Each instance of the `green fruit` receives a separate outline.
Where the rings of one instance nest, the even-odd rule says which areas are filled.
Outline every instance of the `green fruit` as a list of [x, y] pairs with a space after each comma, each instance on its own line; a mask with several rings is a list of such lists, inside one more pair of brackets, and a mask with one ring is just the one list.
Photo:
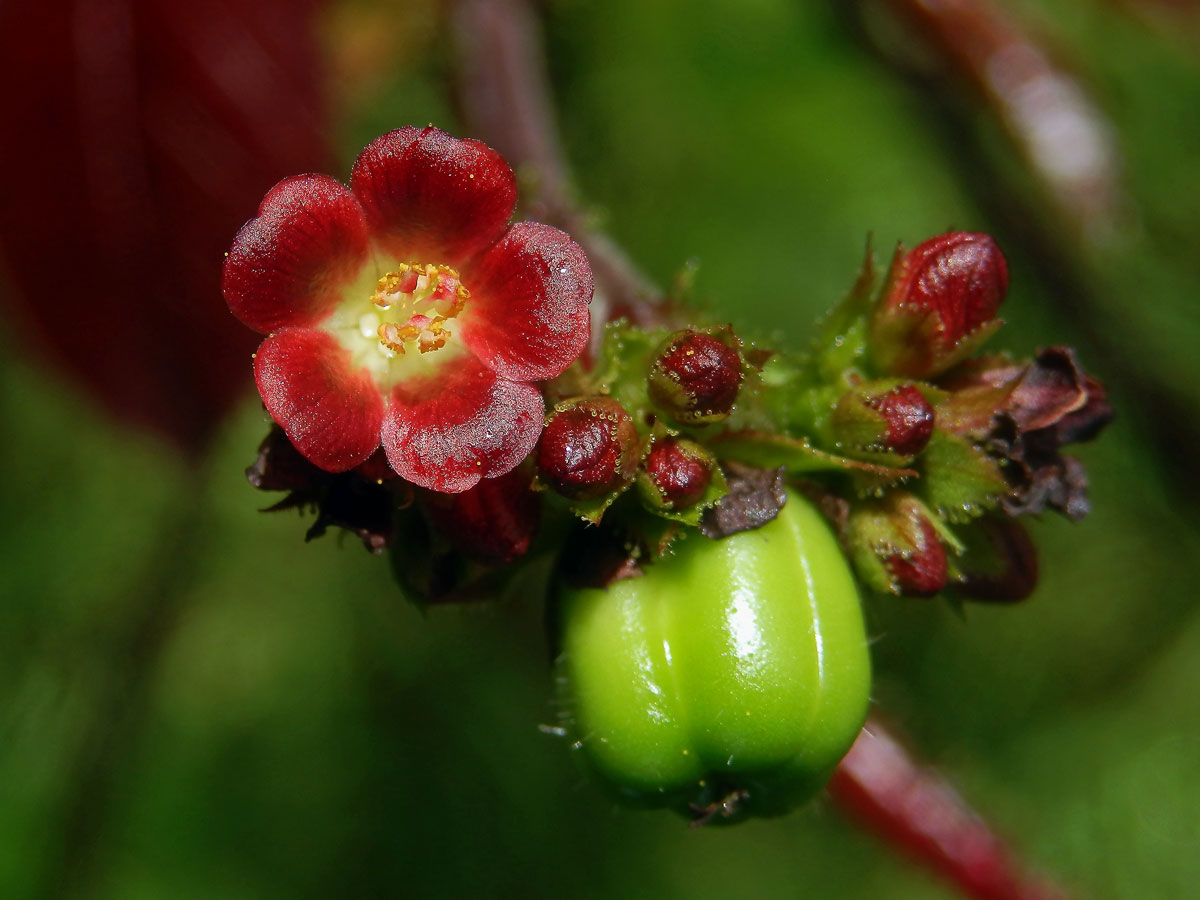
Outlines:
[[668, 807], [687, 813], [721, 809], [728, 819], [781, 813], [815, 795], [858, 734], [865, 717], [870, 686], [870, 665], [856, 582], [829, 525], [806, 499], [793, 493], [777, 518], [761, 528], [713, 541], [693, 532], [678, 541], [674, 554], [648, 567], [644, 575], [600, 589], [564, 589], [559, 599], [561, 653], [557, 665], [565, 723], [588, 767], [621, 799], [634, 805]]

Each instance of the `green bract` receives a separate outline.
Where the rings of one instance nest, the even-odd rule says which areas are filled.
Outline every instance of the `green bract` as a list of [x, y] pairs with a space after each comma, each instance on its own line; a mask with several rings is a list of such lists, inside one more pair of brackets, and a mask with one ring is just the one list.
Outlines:
[[856, 584], [831, 529], [807, 499], [793, 493], [778, 517], [762, 528], [711, 541], [693, 532], [678, 541], [675, 553], [654, 564], [640, 577], [619, 581], [604, 589], [565, 590], [560, 598], [561, 646], [558, 676], [565, 692], [563, 716], [590, 768], [625, 801], [638, 805], [670, 807], [693, 814], [736, 797], [735, 816], [779, 814], [812, 797], [855, 739], [865, 717], [870, 684], [869, 658]]

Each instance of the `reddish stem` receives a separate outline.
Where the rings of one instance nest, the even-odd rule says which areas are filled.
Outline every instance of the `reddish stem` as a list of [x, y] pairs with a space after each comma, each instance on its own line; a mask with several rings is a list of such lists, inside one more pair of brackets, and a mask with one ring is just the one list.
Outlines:
[[539, 23], [529, 3], [524, 0], [456, 0], [451, 5], [451, 21], [456, 53], [456, 95], [462, 118], [470, 133], [498, 149], [531, 183], [530, 217], [558, 226], [572, 235], [583, 247], [591, 264], [598, 289], [592, 319], [598, 323], [623, 317], [640, 326], [655, 326], [670, 314], [657, 287], [638, 270], [623, 251], [609, 237], [592, 228], [574, 200], [558, 135], [544, 61]]
[[858, 740], [838, 766], [827, 788], [840, 810], [859, 825], [957, 886], [964, 896], [980, 900], [1068, 900], [1068, 893], [1023, 869], [1007, 845], [936, 770], [919, 766], [902, 746], [877, 720], [869, 720]]
[[[1057, 207], [1084, 239], [1098, 243], [1106, 242], [1118, 224], [1124, 200], [1119, 182], [1120, 163], [1109, 123], [1079, 77], [1056, 59], [1017, 16], [989, 0], [883, 0], [883, 4], [913, 28], [912, 41], [924, 47], [940, 67], [971, 85], [1008, 134], [1014, 146]], [[903, 56], [912, 59], [911, 48], [906, 41]]]

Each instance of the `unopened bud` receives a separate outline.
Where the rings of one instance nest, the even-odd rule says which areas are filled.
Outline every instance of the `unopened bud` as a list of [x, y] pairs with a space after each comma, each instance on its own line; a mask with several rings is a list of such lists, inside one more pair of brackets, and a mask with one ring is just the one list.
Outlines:
[[861, 577], [876, 590], [908, 596], [928, 597], [937, 594], [945, 587], [947, 578], [947, 560], [946, 553], [927, 509], [914, 496], [896, 490], [881, 500], [863, 503], [851, 512], [847, 525], [847, 533], [854, 561]]
[[931, 437], [934, 425], [934, 409], [922, 393], [912, 383], [889, 387], [866, 383], [844, 394], [835, 407], [831, 421], [835, 437], [844, 451], [853, 454], [894, 454], [898, 456], [911, 457], [923, 450]]
[[945, 587], [947, 575], [947, 560], [945, 551], [931, 522], [923, 518], [919, 523], [920, 534], [913, 549], [897, 552], [885, 560], [898, 593], [908, 596], [924, 597], [936, 595]]
[[870, 329], [871, 350], [880, 368], [888, 373], [921, 378], [932, 377], [950, 368], [971, 354], [999, 325], [995, 317], [1007, 291], [1008, 275], [1005, 258], [992, 238], [984, 233], [953, 232], [934, 237], [908, 252], [898, 249], [884, 294], [873, 316]]
[[718, 421], [729, 416], [737, 397], [742, 377], [742, 362], [738, 339], [727, 326], [709, 333], [687, 330], [674, 332], [660, 347], [651, 367], [648, 383], [651, 398], [660, 409], [677, 422], [688, 424]]
[[704, 495], [712, 481], [716, 462], [710, 453], [693, 441], [664, 438], [656, 441], [646, 458], [638, 478], [638, 488], [645, 502], [654, 509], [682, 510], [694, 506]]
[[640, 455], [640, 438], [629, 414], [617, 401], [606, 397], [593, 397], [560, 403], [549, 416], [536, 451], [537, 470], [542, 481], [566, 497], [577, 500], [594, 499], [621, 487], [633, 478]]
[[432, 525], [457, 548], [472, 558], [488, 563], [507, 563], [527, 553], [539, 525], [541, 505], [538, 496], [530, 489], [532, 479], [527, 467], [520, 467], [500, 477], [483, 479], [476, 486], [461, 493], [453, 494], [431, 491], [423, 492], [424, 506]]

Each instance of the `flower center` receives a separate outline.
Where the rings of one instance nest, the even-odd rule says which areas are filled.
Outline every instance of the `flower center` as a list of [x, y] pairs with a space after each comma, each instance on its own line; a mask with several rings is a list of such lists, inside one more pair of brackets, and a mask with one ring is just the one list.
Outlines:
[[452, 339], [463, 319], [470, 295], [455, 269], [445, 265], [390, 262], [365, 265], [357, 280], [344, 289], [341, 302], [321, 327], [333, 334], [350, 353], [353, 367], [366, 367], [380, 388], [385, 390], [398, 381], [422, 375], [433, 375], [453, 359], [467, 352], [461, 341]]
[[441, 349], [451, 335], [446, 323], [461, 312], [470, 293], [461, 283], [457, 272], [448, 266], [416, 263], [400, 263], [396, 269], [380, 277], [370, 301], [378, 311], [364, 314], [361, 324], [365, 333], [378, 321], [375, 331], [383, 348], [402, 355], [415, 348], [422, 354]]

